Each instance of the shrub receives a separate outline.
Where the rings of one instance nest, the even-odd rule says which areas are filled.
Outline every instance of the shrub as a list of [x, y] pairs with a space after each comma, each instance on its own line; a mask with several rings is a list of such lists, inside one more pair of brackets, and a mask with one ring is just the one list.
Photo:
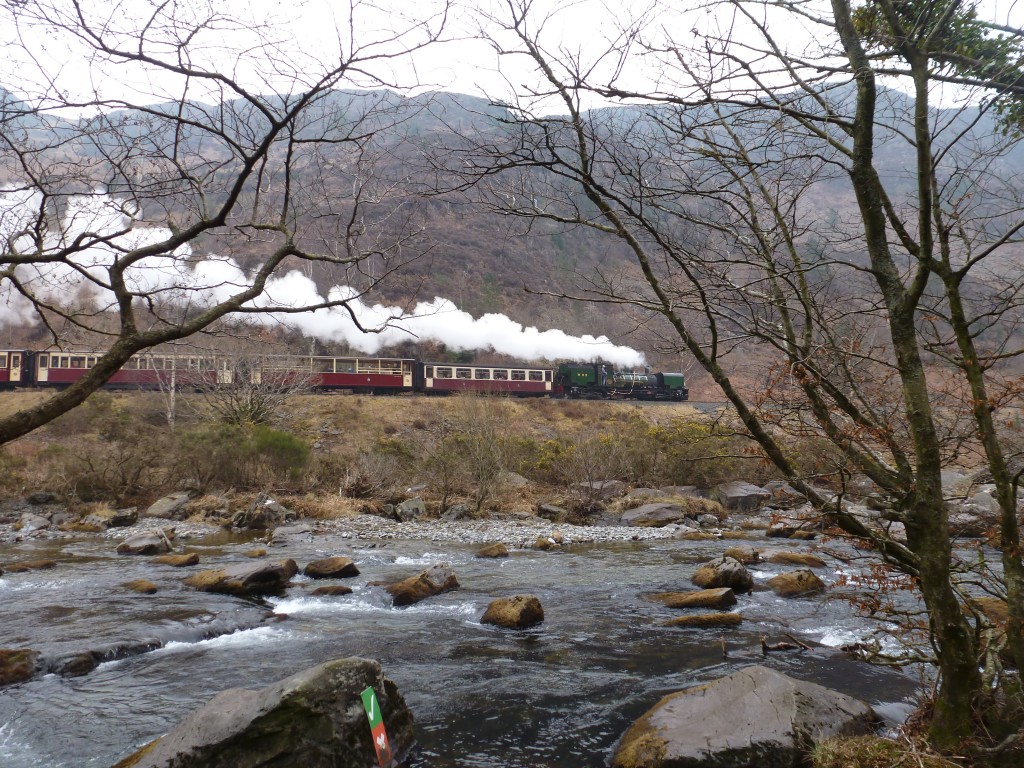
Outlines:
[[309, 462], [309, 446], [301, 439], [291, 434], [264, 426], [244, 426], [220, 423], [182, 433], [179, 443], [181, 462], [190, 479], [202, 487], [217, 485], [228, 487], [248, 487], [293, 482], [302, 476]]

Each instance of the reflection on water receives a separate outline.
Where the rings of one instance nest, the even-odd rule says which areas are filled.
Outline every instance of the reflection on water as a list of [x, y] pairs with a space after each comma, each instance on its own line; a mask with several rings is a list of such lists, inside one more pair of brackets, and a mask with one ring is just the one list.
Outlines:
[[[695, 564], [719, 553], [715, 543], [663, 541], [579, 547], [560, 553], [517, 551], [504, 560], [475, 559], [469, 546], [394, 541], [366, 550], [340, 537], [318, 537], [311, 543], [272, 549], [271, 558], [294, 557], [299, 563], [341, 553], [357, 561], [362, 575], [342, 581], [355, 591], [342, 597], [310, 597], [315, 581], [303, 580], [281, 597], [258, 601], [198, 593], [180, 583], [189, 571], [113, 555], [112, 543], [91, 539], [35, 545], [31, 556], [59, 559], [56, 570], [0, 576], [0, 647], [33, 647], [53, 656], [149, 638], [159, 639], [162, 649], [103, 665], [81, 678], [47, 676], [5, 690], [0, 698], [0, 764], [6, 768], [105, 766], [166, 731], [218, 691], [234, 686], [259, 687], [327, 659], [355, 655], [379, 659], [416, 714], [419, 745], [410, 759], [411, 768], [474, 766], [493, 768], [604, 767], [617, 740], [630, 723], [666, 693], [760, 662], [874, 702], [899, 702], [913, 693], [914, 681], [895, 672], [867, 667], [832, 650], [761, 657], [759, 635], [793, 631], [806, 641], [833, 644], [866, 636], [873, 627], [854, 615], [846, 602], [828, 597], [783, 601], [767, 590], [739, 597], [745, 624], [725, 630], [684, 630], [661, 626], [676, 613], [645, 597], [655, 591], [687, 589]], [[378, 583], [403, 578], [439, 561], [452, 562], [462, 588], [407, 608], [394, 608]], [[545, 623], [526, 632], [506, 631], [478, 623], [491, 599], [523, 593], [537, 594], [545, 608]], [[245, 561], [251, 538], [188, 541], [187, 548], [201, 553], [201, 569]], [[138, 577], [156, 582], [160, 591], [151, 597], [126, 591], [121, 585]], [[0, 562], [28, 558], [21, 552], [0, 549]], [[769, 571], [756, 573], [761, 584]]]

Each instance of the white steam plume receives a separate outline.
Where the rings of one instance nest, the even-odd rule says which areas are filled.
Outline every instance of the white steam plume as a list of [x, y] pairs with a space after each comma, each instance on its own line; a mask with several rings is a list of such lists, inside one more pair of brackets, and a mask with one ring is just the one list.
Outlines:
[[[343, 341], [363, 353], [374, 354], [388, 346], [413, 339], [439, 342], [456, 351], [489, 349], [524, 361], [565, 359], [581, 361], [604, 360], [622, 368], [643, 365], [643, 355], [630, 347], [615, 345], [607, 337], [571, 336], [557, 329], [542, 330], [524, 326], [501, 314], [486, 314], [478, 319], [459, 309], [448, 299], [437, 297], [431, 302], [420, 302], [408, 313], [398, 307], [364, 303], [353, 288], [335, 285], [323, 298], [313, 281], [295, 270], [268, 281], [266, 292], [250, 304], [272, 312], [252, 316], [258, 323], [290, 325], [324, 341]], [[100, 234], [128, 230], [124, 234], [75, 254], [69, 262], [19, 266], [15, 273], [26, 287], [46, 302], [86, 296], [101, 308], [113, 298], [106, 288], [108, 270], [119, 254], [142, 245], [160, 242], [171, 235], [165, 228], [132, 226], [132, 220], [116, 201], [105, 195], [71, 197], [59, 231], [45, 236], [44, 251], [53, 251], [85, 233]], [[207, 305], [223, 301], [251, 283], [250, 278], [233, 260], [210, 253], [204, 261], [193, 261], [191, 251], [186, 246], [171, 254], [144, 259], [125, 273], [130, 289], [156, 295], [163, 301]], [[28, 235], [18, 235], [31, 226], [41, 201], [35, 193], [0, 192], [0, 238], [23, 253], [36, 249]], [[33, 305], [4, 280], [0, 282], [0, 327], [37, 321]], [[300, 313], [272, 313], [273, 308], [299, 308], [328, 302], [346, 301], [362, 327], [378, 330], [373, 334], [360, 331], [345, 308], [335, 307]], [[93, 281], [83, 281], [80, 269], [85, 271]]]

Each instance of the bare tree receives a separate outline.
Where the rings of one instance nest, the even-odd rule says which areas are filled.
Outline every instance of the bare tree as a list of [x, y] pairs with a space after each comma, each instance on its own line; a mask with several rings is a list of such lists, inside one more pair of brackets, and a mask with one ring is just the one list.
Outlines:
[[[291, 313], [319, 308], [341, 308], [382, 281], [417, 253], [416, 228], [400, 204], [401, 175], [387, 162], [406, 114], [394, 92], [399, 70], [413, 53], [439, 39], [447, 19], [447, 0], [417, 4], [417, 17], [360, 0], [297, 12], [270, 9], [265, 17], [232, 15], [217, 2], [107, 3], [29, 1], [0, 4], [7, 54], [19, 66], [7, 68], [0, 106], [0, 305], [5, 320], [41, 324], [54, 345], [86, 342], [106, 350], [87, 376], [44, 402], [0, 420], [0, 444], [23, 435], [82, 402], [137, 351], [202, 332], [230, 314]], [[307, 265], [351, 290], [294, 303], [280, 274]]]
[[[870, 0], [854, 9], [844, 0], [812, 2], [722, 0], [703, 4], [697, 15], [672, 19], [670, 7], [615, 28], [605, 45], [573, 49], [548, 31], [565, 28], [524, 0], [501, 0], [480, 18], [500, 58], [529, 61], [538, 77], [499, 101], [507, 110], [504, 126], [491, 137], [466, 137], [446, 169], [480, 200], [530, 226], [539, 220], [600, 231], [624, 246], [635, 267], [586, 275], [584, 288], [564, 296], [625, 306], [659, 319], [722, 389], [751, 440], [830, 518], [913, 579], [925, 603], [940, 681], [930, 734], [944, 748], [959, 748], [980, 722], [998, 739], [1019, 727], [1018, 679], [998, 671], [995, 701], [980, 672], [979, 627], [971, 622], [969, 568], [953, 554], [940, 470], [970, 450], [989, 471], [999, 503], [1000, 579], [993, 579], [1008, 605], [1007, 647], [1018, 669], [1024, 664], [1024, 582], [1016, 511], [1021, 464], [999, 423], [1000, 409], [1018, 395], [1023, 279], [1019, 267], [1024, 229], [1024, 190], [1010, 165], [1021, 144], [1023, 31], [980, 16], [973, 2]], [[906, 540], [893, 538], [808, 483], [785, 449], [786, 434], [820, 434], [842, 451], [844, 466], [866, 474], [890, 499], [889, 521], [905, 525]], [[777, 364], [758, 390], [745, 389], [733, 376], [737, 354], [755, 349], [770, 352]], [[939, 109], [934, 99], [952, 87], [961, 88], [959, 109]], [[633, 109], [586, 109], [599, 98], [635, 105]], [[780, 39], [774, 30], [802, 30], [804, 40]], [[881, 88], [880, 78], [907, 85], [905, 93]], [[842, 203], [841, 214], [829, 215], [823, 203]]]
[[291, 398], [297, 395], [310, 393], [317, 384], [317, 375], [308, 368], [309, 358], [296, 359], [288, 356], [234, 355], [224, 359], [224, 375], [202, 379], [193, 386], [199, 390], [201, 403], [225, 423], [240, 426], [270, 424], [277, 420], [282, 406]]

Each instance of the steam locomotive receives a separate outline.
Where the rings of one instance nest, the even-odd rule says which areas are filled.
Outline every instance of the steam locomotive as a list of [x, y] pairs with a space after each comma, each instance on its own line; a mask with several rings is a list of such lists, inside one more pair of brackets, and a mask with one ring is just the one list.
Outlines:
[[[104, 384], [107, 389], [153, 390], [170, 388], [202, 388], [247, 382], [302, 382], [317, 390], [345, 390], [363, 394], [396, 394], [405, 392], [447, 394], [467, 391], [525, 397], [551, 397], [685, 401], [689, 397], [683, 374], [615, 371], [601, 363], [561, 365], [556, 369], [525, 365], [478, 365], [421, 361], [410, 358], [340, 357], [328, 356], [268, 355], [253, 359], [229, 355], [191, 354], [166, 354], [147, 352], [136, 354]], [[82, 378], [95, 364], [101, 353], [86, 351], [40, 350], [0, 350], [0, 390], [18, 387], [51, 388], [67, 387]]]

